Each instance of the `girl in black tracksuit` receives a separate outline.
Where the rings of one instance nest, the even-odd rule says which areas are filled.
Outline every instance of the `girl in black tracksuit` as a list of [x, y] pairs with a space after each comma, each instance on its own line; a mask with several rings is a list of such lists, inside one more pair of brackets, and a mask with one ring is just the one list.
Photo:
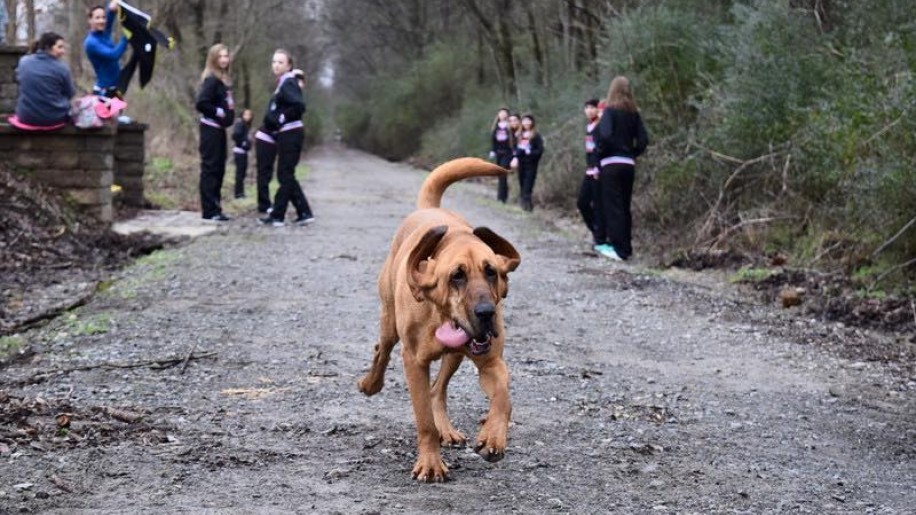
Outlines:
[[252, 117], [252, 113], [249, 109], [245, 109], [238, 120], [233, 127], [232, 138], [234, 142], [233, 154], [236, 168], [234, 194], [237, 199], [245, 197], [244, 190], [244, 183], [247, 171], [248, 157], [248, 153], [251, 148], [251, 143], [249, 137], [249, 130]]
[[[514, 134], [509, 125], [509, 112], [507, 108], [501, 108], [498, 112], [491, 131], [491, 146], [490, 157], [497, 165], [508, 169], [513, 156], [514, 138]], [[504, 175], [499, 177], [497, 197], [499, 201], [506, 203], [508, 196], [508, 186], [507, 177]]]
[[586, 170], [581, 183], [577, 203], [577, 207], [586, 226], [593, 235], [594, 243], [598, 244], [597, 220], [598, 202], [598, 186], [599, 160], [595, 151], [595, 138], [596, 140], [600, 112], [597, 99], [590, 99], [585, 102], [583, 110], [587, 120], [585, 131], [585, 144]]
[[216, 44], [209, 49], [195, 108], [201, 113], [199, 150], [200, 158], [200, 180], [199, 185], [202, 215], [204, 219], [223, 221], [230, 219], [222, 213], [220, 194], [225, 173], [227, 150], [226, 128], [232, 125], [234, 117], [234, 105], [231, 92], [231, 82], [229, 70], [230, 57], [228, 48], [222, 44]]
[[518, 171], [520, 190], [520, 202], [522, 209], [529, 212], [533, 210], [532, 194], [537, 175], [538, 165], [544, 149], [542, 138], [536, 129], [535, 118], [531, 115], [524, 115], [521, 120], [522, 127], [515, 145], [515, 157], [518, 161]]
[[305, 104], [298, 78], [292, 73], [293, 61], [289, 53], [279, 48], [274, 54], [272, 61], [272, 68], [278, 79], [277, 87], [272, 96], [263, 121], [263, 126], [259, 133], [267, 133], [275, 142], [277, 161], [277, 177], [280, 184], [275, 196], [274, 203], [267, 217], [261, 220], [262, 223], [278, 226], [283, 225], [288, 204], [292, 202], [297, 212], [296, 224], [305, 225], [312, 223], [314, 218], [307, 200], [295, 175], [295, 169], [300, 159], [304, 141], [304, 128], [302, 117], [305, 111]]
[[626, 77], [619, 76], [614, 78], [609, 89], [607, 105], [601, 116], [598, 129], [599, 187], [601, 217], [599, 227], [599, 245], [610, 246], [617, 256], [625, 260], [632, 256], [631, 237], [632, 227], [631, 202], [635, 173], [635, 159], [644, 152], [648, 144], [648, 136]]

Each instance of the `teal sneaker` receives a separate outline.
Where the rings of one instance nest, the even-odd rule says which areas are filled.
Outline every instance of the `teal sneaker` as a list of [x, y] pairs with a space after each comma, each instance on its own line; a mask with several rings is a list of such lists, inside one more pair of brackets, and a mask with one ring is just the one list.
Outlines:
[[622, 259], [616, 252], [612, 245], [603, 245], [601, 249], [597, 251], [601, 254], [601, 255], [610, 259], [614, 261], [622, 261]]

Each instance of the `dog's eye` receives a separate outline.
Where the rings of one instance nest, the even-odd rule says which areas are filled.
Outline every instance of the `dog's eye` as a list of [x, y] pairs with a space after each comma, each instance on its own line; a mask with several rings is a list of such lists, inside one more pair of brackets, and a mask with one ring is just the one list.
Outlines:
[[497, 276], [497, 271], [492, 266], [488, 265], [484, 268], [485, 277], [489, 280], [495, 279]]
[[451, 279], [451, 283], [463, 283], [466, 279], [466, 275], [463, 269], [458, 269], [452, 274]]

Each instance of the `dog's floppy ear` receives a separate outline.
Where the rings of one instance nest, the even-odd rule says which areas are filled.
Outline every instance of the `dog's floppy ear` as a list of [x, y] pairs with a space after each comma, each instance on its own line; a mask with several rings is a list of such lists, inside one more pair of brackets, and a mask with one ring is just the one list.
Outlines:
[[521, 259], [519, 254], [511, 244], [493, 231], [486, 227], [478, 227], [473, 230], [473, 234], [490, 247], [497, 256], [501, 258], [504, 269], [504, 273], [512, 272], [519, 266]]
[[508, 273], [513, 271], [520, 265], [520, 255], [512, 245], [507, 241], [488, 228], [484, 227], [478, 227], [474, 229], [473, 234], [486, 244], [497, 256], [500, 262], [495, 265], [499, 268], [499, 274], [500, 280], [497, 285], [497, 293], [500, 298], [506, 298], [508, 294]]
[[407, 262], [408, 270], [407, 280], [412, 294], [417, 301], [424, 301], [424, 291], [436, 286], [435, 265], [435, 260], [430, 257], [439, 243], [445, 235], [448, 228], [445, 224], [429, 229], [410, 252]]

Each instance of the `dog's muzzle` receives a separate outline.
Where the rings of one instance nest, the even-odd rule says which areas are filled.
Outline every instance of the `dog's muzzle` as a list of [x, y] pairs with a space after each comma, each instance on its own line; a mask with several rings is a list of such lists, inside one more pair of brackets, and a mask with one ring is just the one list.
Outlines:
[[496, 312], [496, 308], [491, 302], [483, 302], [474, 306], [474, 314], [477, 320], [477, 334], [466, 343], [472, 355], [479, 355], [487, 353], [490, 350], [492, 338], [498, 336], [494, 328], [493, 319]]

